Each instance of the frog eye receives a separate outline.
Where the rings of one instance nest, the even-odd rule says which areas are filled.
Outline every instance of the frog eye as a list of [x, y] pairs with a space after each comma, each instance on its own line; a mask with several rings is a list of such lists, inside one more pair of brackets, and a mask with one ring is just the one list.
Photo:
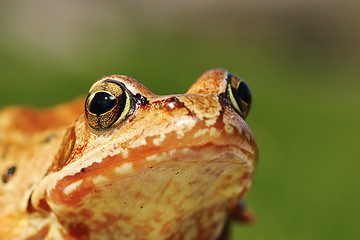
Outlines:
[[246, 118], [249, 112], [251, 106], [252, 98], [250, 90], [247, 84], [241, 79], [231, 74], [228, 74], [228, 81], [227, 92], [228, 98], [230, 101], [235, 111], [240, 114], [241, 117]]
[[134, 102], [133, 98], [131, 94], [122, 83], [117, 82], [109, 80], [100, 83], [91, 89], [85, 103], [85, 113], [89, 127], [92, 129], [99, 131], [107, 129], [114, 125], [114, 124], [122, 121], [126, 119], [133, 110]]

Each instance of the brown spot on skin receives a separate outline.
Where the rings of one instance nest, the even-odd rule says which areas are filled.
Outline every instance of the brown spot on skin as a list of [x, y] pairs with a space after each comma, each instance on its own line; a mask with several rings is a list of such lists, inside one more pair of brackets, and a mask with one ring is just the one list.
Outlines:
[[184, 103], [180, 102], [178, 98], [174, 97], [170, 97], [172, 98], [169, 98], [163, 101], [163, 103], [167, 103], [165, 105], [165, 107], [170, 111], [174, 109], [184, 108], [182, 107], [184, 107]]
[[90, 235], [88, 227], [85, 224], [81, 223], [73, 223], [68, 226], [69, 234], [74, 237], [80, 239], [89, 239], [89, 235]]
[[28, 240], [41, 240], [45, 239], [49, 231], [49, 227], [50, 226], [46, 225], [35, 234], [25, 239]]
[[[41, 198], [43, 199], [40, 199], [37, 207], [46, 211], [51, 211], [51, 209], [47, 202], [46, 201], [45, 197]], [[32, 195], [31, 195], [28, 201], [27, 212], [30, 213], [35, 212], [36, 210], [33, 206], [31, 202]]]
[[51, 132], [48, 136], [47, 135], [41, 143], [45, 144], [50, 142], [56, 138], [58, 134], [55, 132]]
[[9, 168], [8, 167], [7, 171], [4, 171], [6, 172], [2, 174], [1, 178], [3, 183], [7, 183], [10, 179], [15, 173], [16, 169], [16, 166], [14, 166]]

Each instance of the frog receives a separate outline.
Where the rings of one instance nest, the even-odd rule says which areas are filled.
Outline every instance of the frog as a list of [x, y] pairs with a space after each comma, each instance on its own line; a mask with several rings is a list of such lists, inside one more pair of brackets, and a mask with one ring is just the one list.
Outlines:
[[25, 106], [12, 106], [3, 108], [0, 112], [0, 235], [8, 239], [59, 239], [63, 240], [106, 239], [221, 239], [229, 219], [243, 219], [247, 215], [241, 203], [251, 186], [258, 159], [258, 149], [255, 137], [245, 120], [252, 103], [252, 95], [245, 81], [222, 68], [207, 71], [198, 78], [185, 94], [156, 95], [135, 79], [124, 75], [111, 75], [102, 77], [92, 85], [87, 97], [81, 97], [70, 102], [42, 109]]

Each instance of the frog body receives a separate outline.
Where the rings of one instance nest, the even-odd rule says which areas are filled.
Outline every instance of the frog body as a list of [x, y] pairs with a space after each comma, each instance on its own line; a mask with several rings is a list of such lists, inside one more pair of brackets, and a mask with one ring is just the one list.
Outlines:
[[248, 87], [242, 80], [222, 69], [214, 69], [203, 74], [185, 94], [162, 96], [155, 95], [134, 79], [123, 75], [104, 76], [91, 87], [88, 97], [44, 110], [15, 107], [4, 108], [0, 113], [0, 171], [2, 178], [0, 185], [0, 225], [0, 236], [5, 236], [9, 239], [216, 239], [220, 234], [228, 217], [229, 204], [234, 201], [241, 200], [251, 185], [258, 152], [254, 135], [244, 120], [250, 107], [251, 97]]

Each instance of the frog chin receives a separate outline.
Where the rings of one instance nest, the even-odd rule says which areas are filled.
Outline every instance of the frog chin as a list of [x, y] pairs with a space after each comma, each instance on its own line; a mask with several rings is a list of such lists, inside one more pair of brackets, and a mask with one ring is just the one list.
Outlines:
[[[132, 236], [136, 237], [147, 236], [154, 240], [159, 236], [150, 234], [163, 234], [187, 231], [196, 231], [196, 226], [209, 224], [215, 226], [212, 231], [220, 231], [223, 221], [226, 216], [225, 210], [230, 199], [239, 198], [250, 188], [255, 161], [254, 156], [234, 146], [205, 146], [199, 149], [184, 148], [151, 155], [129, 162], [123, 162], [104, 168], [100, 171], [90, 171], [77, 175], [83, 177], [69, 176], [64, 178], [56, 184], [53, 188], [46, 191], [45, 201], [49, 207], [49, 211], [54, 213], [66, 232], [72, 236], [78, 236], [85, 239], [96, 239], [107, 234], [121, 237]], [[130, 221], [137, 224], [124, 224]]]

